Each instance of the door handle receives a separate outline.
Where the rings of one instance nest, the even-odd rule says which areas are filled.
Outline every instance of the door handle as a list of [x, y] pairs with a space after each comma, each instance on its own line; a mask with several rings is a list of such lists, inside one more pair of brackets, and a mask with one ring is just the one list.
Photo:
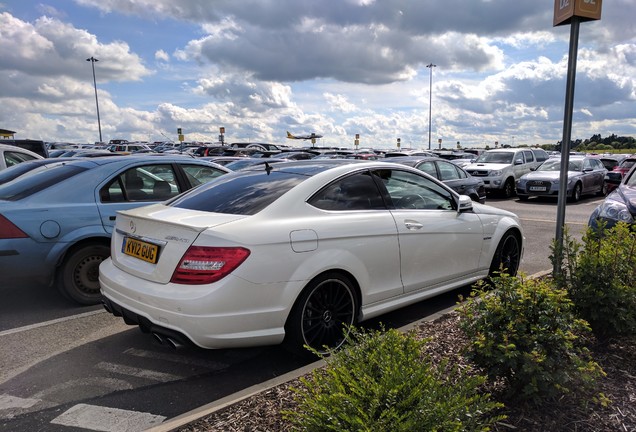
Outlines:
[[404, 223], [405, 227], [409, 230], [419, 230], [419, 229], [423, 228], [423, 225], [421, 223], [414, 221], [405, 221]]

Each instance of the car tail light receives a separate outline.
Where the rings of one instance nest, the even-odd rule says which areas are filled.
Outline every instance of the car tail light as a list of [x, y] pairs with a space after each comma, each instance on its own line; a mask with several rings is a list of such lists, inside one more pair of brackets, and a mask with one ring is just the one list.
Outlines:
[[10, 221], [6, 218], [0, 214], [0, 239], [21, 238], [27, 238], [28, 236], [23, 231]]
[[221, 279], [238, 267], [250, 254], [250, 250], [239, 247], [209, 247], [191, 246], [184, 255], [172, 276], [171, 282], [175, 283], [192, 285], [199, 284], [205, 284], [215, 282]]

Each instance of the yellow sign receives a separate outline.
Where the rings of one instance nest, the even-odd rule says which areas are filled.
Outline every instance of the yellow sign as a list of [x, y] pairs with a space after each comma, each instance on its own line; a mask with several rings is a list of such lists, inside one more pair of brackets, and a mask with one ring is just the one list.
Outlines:
[[181, 142], [185, 141], [184, 140], [184, 136], [183, 134], [179, 134], [178, 136], [178, 140]]
[[553, 26], [569, 24], [573, 16], [581, 18], [581, 21], [597, 20], [601, 19], [602, 0], [555, 0], [554, 9], [554, 15]]

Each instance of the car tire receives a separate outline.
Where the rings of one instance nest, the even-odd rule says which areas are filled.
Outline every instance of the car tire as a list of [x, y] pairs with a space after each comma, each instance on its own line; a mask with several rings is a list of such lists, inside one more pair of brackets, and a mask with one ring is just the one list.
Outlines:
[[494, 276], [498, 273], [503, 272], [511, 276], [516, 276], [520, 264], [521, 252], [521, 245], [520, 240], [517, 234], [511, 231], [507, 231], [500, 241], [495, 251], [491, 264], [489, 272], [489, 276]]
[[514, 195], [515, 191], [515, 187], [514, 182], [511, 178], [507, 179], [504, 185], [502, 192], [504, 197], [506, 198], [510, 198]]
[[321, 355], [327, 355], [341, 347], [345, 340], [345, 333], [349, 327], [357, 323], [358, 313], [358, 302], [355, 288], [349, 278], [342, 274], [330, 272], [319, 276], [310, 282], [301, 293], [293, 307], [285, 325], [286, 334], [284, 343], [287, 349], [302, 356], [310, 355], [310, 351], [305, 348], [310, 347]]
[[580, 183], [576, 183], [572, 192], [571, 197], [571, 202], [575, 203], [576, 202], [580, 201], [581, 197], [582, 189], [582, 187]]
[[67, 298], [83, 305], [92, 305], [101, 303], [101, 296], [99, 282], [98, 278], [99, 274], [99, 266], [102, 261], [110, 256], [110, 247], [105, 244], [92, 243], [92, 244], [83, 245], [69, 252], [58, 269], [56, 282], [59, 291]]

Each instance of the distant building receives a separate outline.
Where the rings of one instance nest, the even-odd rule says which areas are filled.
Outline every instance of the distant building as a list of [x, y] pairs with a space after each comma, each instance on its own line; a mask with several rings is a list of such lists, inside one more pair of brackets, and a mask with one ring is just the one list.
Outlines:
[[14, 136], [16, 132], [14, 131], [4, 129], [0, 129], [0, 139], [14, 139]]

